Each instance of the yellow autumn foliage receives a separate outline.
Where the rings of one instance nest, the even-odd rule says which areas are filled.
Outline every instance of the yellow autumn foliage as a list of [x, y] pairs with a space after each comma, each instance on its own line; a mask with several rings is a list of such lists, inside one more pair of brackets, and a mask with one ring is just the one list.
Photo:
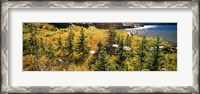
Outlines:
[[[97, 51], [98, 49], [97, 43], [100, 41], [105, 45], [108, 43], [108, 39], [109, 37], [108, 33], [109, 29], [99, 29], [95, 27], [91, 27], [87, 28], [79, 26], [73, 25], [74, 24], [71, 25], [67, 28], [57, 28], [54, 26], [47, 23], [31, 23], [35, 26], [36, 30], [36, 39], [38, 43], [39, 47], [37, 51], [38, 52], [38, 56], [28, 53], [30, 54], [24, 54], [23, 57], [23, 70], [26, 71], [90, 71], [91, 65], [93, 62], [94, 56], [90, 54], [88, 56], [83, 62], [79, 59], [84, 57], [81, 57], [81, 53], [76, 53], [78, 52], [74, 51], [72, 56], [70, 57], [72, 58], [67, 57], [66, 46], [67, 48], [68, 42], [69, 31], [72, 31], [74, 34], [74, 39], [73, 43], [74, 45], [74, 49], [75, 51], [80, 36], [80, 32], [83, 28], [84, 31], [86, 44], [90, 47], [90, 50]], [[134, 53], [135, 57], [136, 58], [129, 58], [124, 61], [123, 64], [126, 71], [132, 71], [136, 70], [139, 65], [138, 58], [135, 54], [137, 49], [139, 48], [139, 44], [142, 40], [142, 36], [132, 36], [131, 39], [131, 46], [129, 46], [133, 49], [131, 53]], [[162, 70], [172, 71], [176, 70], [177, 64], [177, 57], [175, 53], [171, 54], [163, 54], [164, 56], [164, 61], [163, 59], [164, 65], [164, 69]], [[27, 40], [30, 41], [31, 37], [30, 30], [29, 25], [31, 24], [23, 24], [23, 40]], [[108, 61], [111, 65], [108, 64], [109, 67], [113, 67], [112, 63], [113, 64], [114, 64], [118, 61], [118, 57], [114, 55], [110, 55], [112, 56], [108, 56]], [[116, 35], [125, 38], [128, 34], [126, 31], [119, 29], [116, 30]], [[161, 45], [164, 45], [170, 48], [171, 44], [163, 40], [161, 40]], [[154, 44], [153, 43], [153, 41], [157, 39], [148, 37], [147, 39], [148, 41], [148, 45]], [[63, 47], [59, 47], [59, 38], [60, 38], [62, 46]], [[44, 43], [44, 49], [41, 48], [42, 42]], [[70, 59], [77, 62], [74, 62], [68, 61], [68, 59]], [[53, 54], [52, 58], [50, 58], [51, 56], [51, 51]], [[42, 39], [43, 41], [39, 40]], [[50, 47], [51, 49], [48, 48]]]

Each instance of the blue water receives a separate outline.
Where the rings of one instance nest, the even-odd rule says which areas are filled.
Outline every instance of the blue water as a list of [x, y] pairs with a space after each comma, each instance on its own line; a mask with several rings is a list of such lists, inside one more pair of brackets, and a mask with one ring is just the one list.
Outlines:
[[177, 25], [145, 25], [144, 27], [134, 28], [130, 28], [125, 30], [130, 34], [142, 36], [146, 36], [155, 37], [159, 36], [160, 37], [167, 41], [174, 43], [177, 43]]

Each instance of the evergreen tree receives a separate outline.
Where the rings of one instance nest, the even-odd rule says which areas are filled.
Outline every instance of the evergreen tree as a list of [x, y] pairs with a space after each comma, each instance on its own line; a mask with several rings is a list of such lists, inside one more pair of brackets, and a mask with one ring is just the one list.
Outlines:
[[101, 40], [98, 44], [98, 57], [95, 63], [95, 70], [98, 71], [105, 71], [106, 67], [105, 67], [108, 62], [107, 59], [107, 54], [103, 46], [103, 42], [102, 44]]
[[96, 55], [96, 59], [98, 59], [98, 54], [99, 56], [100, 52], [103, 48], [103, 44], [100, 40], [97, 45], [98, 47], [97, 54]]
[[29, 44], [30, 48], [30, 53], [33, 54], [34, 54], [33, 49], [34, 44], [33, 46], [33, 44], [35, 40], [34, 38], [35, 34], [34, 31], [35, 33], [35, 29], [31, 23], [29, 26], [28, 24], [29, 30], [29, 32], [31, 36], [30, 39], [30, 46]]
[[38, 60], [39, 58], [39, 50], [38, 52], [39, 48], [39, 47], [36, 35], [37, 33], [37, 32], [36, 28], [34, 24], [30, 24], [29, 27], [29, 32], [31, 36], [30, 39], [30, 43], [29, 41], [30, 45], [30, 53], [35, 56], [34, 61], [34, 65], [36, 69], [34, 70], [39, 70]]
[[43, 50], [45, 50], [44, 41], [43, 43], [43, 38], [40, 38], [41, 43], [40, 46], [42, 49]]
[[39, 48], [38, 42], [35, 36], [33, 44], [33, 48], [34, 54], [36, 57], [37, 59], [39, 56], [39, 50], [38, 52]]
[[109, 30], [109, 34], [108, 41], [109, 44], [115, 44], [116, 43], [115, 40], [116, 35], [116, 31], [112, 30]]
[[30, 42], [30, 49], [31, 47], [30, 51], [32, 54], [36, 56], [36, 62], [37, 62], [39, 54], [38, 49], [39, 51], [39, 47], [36, 35], [37, 33], [36, 27], [32, 24], [30, 24], [29, 27], [29, 31], [31, 35]]
[[[131, 47], [131, 40], [130, 35], [127, 35], [125, 42], [125, 46], [132, 48]], [[131, 56], [132, 54], [132, 49], [130, 50], [124, 50], [124, 54], [125, 58], [127, 58]]]
[[152, 55], [152, 59], [153, 59], [151, 63], [150, 65], [149, 63], [149, 69], [152, 71], [158, 71], [161, 66], [160, 65], [162, 64], [159, 64], [159, 60], [161, 57], [159, 49], [160, 39], [158, 35], [156, 42], [155, 40], [154, 48], [155, 47], [155, 49], [153, 51]]
[[30, 51], [31, 47], [31, 41], [27, 39], [24, 39], [23, 42], [23, 55], [30, 54], [31, 54], [31, 49]]
[[119, 67], [120, 65], [123, 70], [123, 65], [124, 67], [123, 62], [126, 58], [125, 53], [123, 52], [125, 52], [123, 48], [124, 46], [124, 44], [123, 35], [120, 41], [119, 46], [116, 52], [116, 53], [118, 57], [117, 65], [118, 63]]
[[47, 49], [46, 53], [49, 61], [50, 60], [54, 58], [54, 54], [52, 50], [54, 50], [52, 48], [52, 44], [48, 44], [48, 48], [47, 46], [48, 50]]
[[103, 44], [100, 40], [97, 44], [98, 49], [97, 50], [95, 54], [94, 53], [94, 57], [91, 63], [90, 69], [91, 69], [93, 65], [95, 67], [94, 70], [97, 70], [96, 66], [95, 62], [96, 64], [96, 59], [97, 61], [99, 56], [101, 49], [102, 51]]
[[119, 55], [119, 59], [123, 61], [124, 60], [124, 56], [123, 55], [124, 51], [123, 46], [124, 48], [124, 44], [123, 40], [124, 42], [123, 38], [123, 36], [121, 40], [122, 41], [120, 41], [118, 53]]
[[51, 62], [53, 62], [54, 56], [53, 49], [52, 48], [52, 44], [48, 44], [48, 48], [47, 46], [48, 50], [46, 50], [46, 52], [48, 60], [48, 66], [51, 66]]
[[67, 56], [72, 55], [73, 57], [73, 50], [74, 52], [73, 46], [74, 48], [73, 42], [74, 38], [74, 34], [71, 30], [69, 33], [69, 35], [67, 41], [68, 43], [67, 48], [67, 52], [68, 52]]
[[130, 47], [131, 45], [131, 40], [130, 35], [127, 35], [125, 43], [125, 45]]
[[[116, 44], [116, 31], [114, 30], [109, 30], [108, 44], [111, 46], [114, 44]], [[110, 48], [110, 49], [106, 51], [111, 55], [113, 55], [115, 50], [114, 48]]]
[[138, 70], [142, 71], [143, 67], [144, 62], [145, 64], [145, 59], [147, 50], [146, 45], [147, 43], [146, 36], [143, 36], [142, 41], [139, 47], [139, 55], [140, 69]]
[[120, 42], [120, 36], [118, 36], [116, 40], [116, 44], [119, 44]]
[[61, 36], [59, 34], [58, 43], [58, 49], [62, 49], [62, 43]]
[[81, 34], [79, 38], [79, 41], [77, 45], [77, 49], [76, 47], [78, 53], [80, 54], [81, 52], [81, 58], [80, 56], [81, 60], [81, 61], [85, 60], [85, 59], [87, 56], [89, 52], [89, 49], [91, 48], [89, 48], [85, 39], [86, 38], [84, 32], [83, 28], [82, 27], [80, 34]]

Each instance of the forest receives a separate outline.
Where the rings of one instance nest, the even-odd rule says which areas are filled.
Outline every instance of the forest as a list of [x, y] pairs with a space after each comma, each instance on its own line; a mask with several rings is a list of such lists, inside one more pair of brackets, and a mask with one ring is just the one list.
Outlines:
[[46, 23], [23, 23], [23, 71], [177, 71], [177, 50], [173, 48], [173, 43], [171, 43], [158, 36], [154, 37], [133, 35], [128, 34], [125, 30], [121, 29], [113, 28], [98, 28], [94, 26], [85, 27], [80, 25], [75, 24], [71, 24], [63, 28], [59, 28], [52, 24]]

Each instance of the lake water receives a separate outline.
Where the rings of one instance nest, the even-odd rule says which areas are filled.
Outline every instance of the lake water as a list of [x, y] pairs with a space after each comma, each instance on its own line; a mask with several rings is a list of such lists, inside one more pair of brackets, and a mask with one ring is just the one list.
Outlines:
[[155, 37], [159, 36], [163, 38], [165, 40], [176, 44], [177, 42], [177, 25], [145, 25], [144, 27], [134, 28], [129, 28], [125, 29], [129, 34], [141, 36], [146, 36]]

